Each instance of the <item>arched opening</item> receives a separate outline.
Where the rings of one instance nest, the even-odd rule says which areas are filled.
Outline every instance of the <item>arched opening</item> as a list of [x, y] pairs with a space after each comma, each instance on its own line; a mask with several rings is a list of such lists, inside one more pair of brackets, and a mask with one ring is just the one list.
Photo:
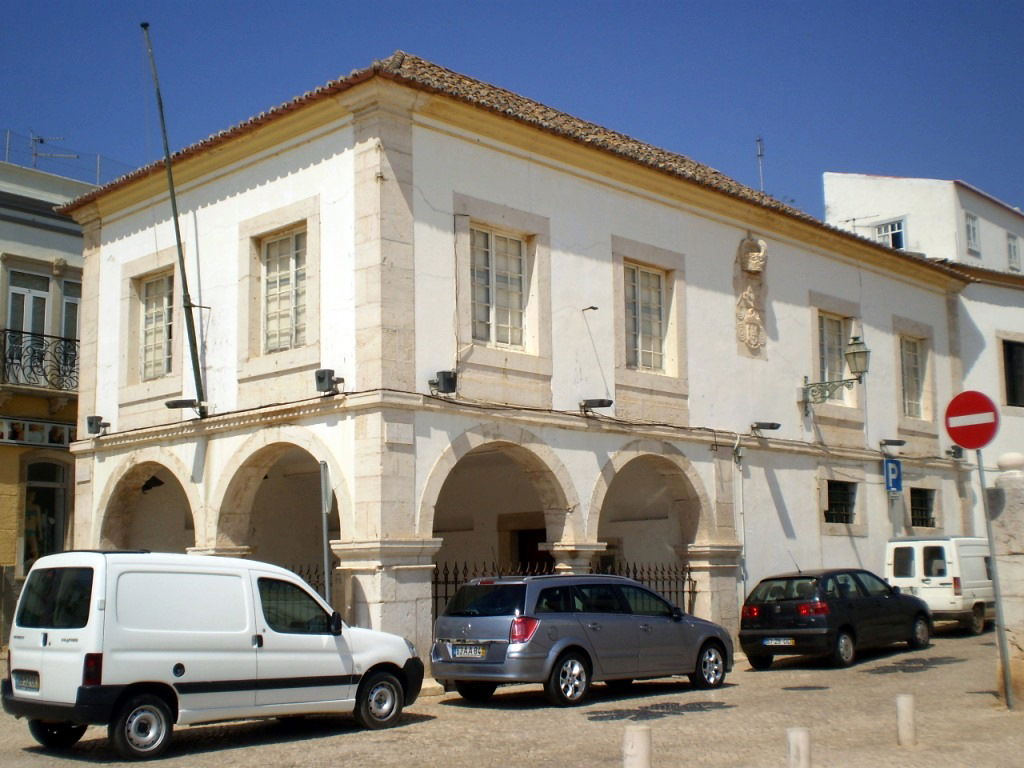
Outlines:
[[119, 481], [108, 506], [101, 533], [100, 546], [105, 548], [142, 549], [153, 551], [183, 553], [196, 543], [194, 516], [187, 495], [176, 477], [167, 467], [155, 462], [143, 462], [131, 468]]
[[[323, 586], [323, 528], [320, 471], [319, 461], [305, 449], [286, 443], [276, 443], [258, 450], [238, 469], [228, 488], [218, 523], [217, 540], [219, 544], [247, 548], [250, 557], [286, 567], [298, 573], [320, 591]], [[328, 522], [328, 540], [341, 538], [337, 500], [332, 493], [332, 507]]]
[[599, 556], [598, 569], [607, 570], [618, 567], [621, 563], [678, 564], [686, 546], [695, 540], [701, 513], [699, 500], [689, 481], [679, 467], [661, 456], [647, 455], [632, 459], [615, 474], [604, 498], [599, 518], [598, 540], [607, 544], [606, 551]]

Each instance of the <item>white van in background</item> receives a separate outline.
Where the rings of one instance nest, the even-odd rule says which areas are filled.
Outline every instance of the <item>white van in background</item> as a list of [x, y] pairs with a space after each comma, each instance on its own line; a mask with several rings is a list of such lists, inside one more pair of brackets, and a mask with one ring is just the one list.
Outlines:
[[89, 724], [108, 725], [108, 736], [119, 753], [127, 759], [154, 758], [167, 748], [174, 725], [319, 713], [350, 713], [367, 729], [392, 726], [420, 692], [424, 668], [411, 643], [396, 635], [348, 626], [301, 578], [281, 567], [237, 558], [139, 552], [81, 552], [45, 556], [34, 563], [20, 595], [10, 636], [8, 676], [2, 681], [2, 705], [9, 714], [28, 718], [29, 731], [45, 748], [68, 749], [80, 739]]
[[983, 633], [986, 621], [995, 619], [995, 602], [991, 571], [990, 547], [986, 539], [973, 537], [894, 538], [888, 541], [885, 562], [885, 575], [890, 584], [920, 597], [928, 603], [934, 620], [957, 620], [965, 628], [976, 634]]

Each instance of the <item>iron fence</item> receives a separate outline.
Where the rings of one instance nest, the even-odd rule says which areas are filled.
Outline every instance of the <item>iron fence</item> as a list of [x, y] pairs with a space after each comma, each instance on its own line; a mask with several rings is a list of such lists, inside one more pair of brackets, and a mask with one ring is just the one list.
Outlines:
[[[487, 576], [541, 575], [554, 573], [553, 563], [521, 563], [511, 564], [464, 562], [436, 563], [432, 583], [432, 617], [436, 619], [460, 586], [472, 579]], [[624, 561], [619, 561], [600, 569], [600, 573], [626, 576], [654, 589], [691, 614], [696, 603], [697, 589], [688, 564], [632, 563]]]
[[0, 383], [31, 386], [71, 392], [77, 390], [79, 374], [79, 343], [77, 339], [51, 336], [14, 330], [1, 330], [0, 335], [0, 358], [2, 362], [0, 369]]

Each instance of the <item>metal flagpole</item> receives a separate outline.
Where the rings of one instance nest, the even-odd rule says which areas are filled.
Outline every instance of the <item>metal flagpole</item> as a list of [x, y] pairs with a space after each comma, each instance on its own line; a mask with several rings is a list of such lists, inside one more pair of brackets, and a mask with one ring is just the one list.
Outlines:
[[182, 303], [190, 352], [196, 394], [197, 406], [196, 410], [200, 418], [207, 417], [207, 408], [205, 394], [200, 366], [193, 313], [193, 307], [189, 291], [185, 266], [173, 177], [162, 99], [158, 80], [155, 60], [150, 39], [148, 22], [141, 23], [152, 71], [163, 141], [164, 159], [168, 184], [177, 250], [178, 266], [182, 289]]

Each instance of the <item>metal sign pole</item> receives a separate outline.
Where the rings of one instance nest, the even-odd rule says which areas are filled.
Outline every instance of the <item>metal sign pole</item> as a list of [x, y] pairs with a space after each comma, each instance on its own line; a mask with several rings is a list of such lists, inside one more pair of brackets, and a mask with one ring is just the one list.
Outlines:
[[987, 534], [990, 548], [991, 575], [993, 581], [996, 612], [996, 621], [997, 641], [999, 650], [1004, 690], [1008, 709], [1014, 709], [1014, 702], [1011, 678], [1008, 643], [1004, 623], [1000, 584], [998, 576], [997, 563], [988, 499], [986, 488], [982, 452], [980, 448], [976, 450], [976, 455]]
[[320, 461], [322, 528], [322, 535], [324, 578], [324, 599], [330, 606], [331, 602], [331, 584], [329, 534], [329, 517], [332, 505], [332, 495], [330, 483], [328, 464], [324, 461]]

